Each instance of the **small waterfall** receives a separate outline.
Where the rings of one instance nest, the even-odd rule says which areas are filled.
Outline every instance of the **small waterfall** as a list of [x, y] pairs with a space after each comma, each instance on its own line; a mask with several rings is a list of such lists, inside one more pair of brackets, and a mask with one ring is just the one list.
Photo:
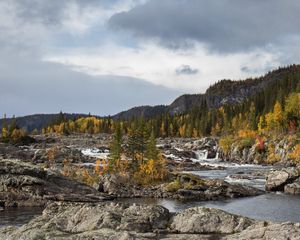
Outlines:
[[207, 160], [208, 152], [207, 150], [199, 150], [195, 152], [195, 153], [197, 157], [198, 162], [199, 161], [202, 161], [205, 160], [203, 161]]

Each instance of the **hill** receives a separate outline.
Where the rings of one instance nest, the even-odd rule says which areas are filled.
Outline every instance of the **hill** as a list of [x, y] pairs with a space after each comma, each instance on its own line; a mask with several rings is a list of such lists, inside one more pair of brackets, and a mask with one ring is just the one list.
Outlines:
[[[174, 102], [168, 106], [142, 106], [133, 108], [115, 115], [114, 118], [128, 120], [135, 117], [140, 117], [142, 116], [147, 118], [154, 117], [158, 115], [166, 113], [175, 114], [182, 114], [194, 108], [202, 108], [215, 109], [227, 104], [239, 104], [248, 99], [259, 95], [264, 92], [271, 92], [274, 86], [283, 85], [283, 88], [287, 88], [287, 92], [289, 92], [293, 86], [286, 85], [288, 79], [296, 76], [300, 76], [300, 65], [292, 65], [287, 67], [281, 68], [268, 73], [262, 77], [236, 81], [230, 80], [222, 80], [209, 87], [204, 94], [186, 94], [181, 96], [174, 100]], [[270, 110], [269, 108], [265, 110]]]
[[[59, 119], [62, 118], [61, 120], [71, 120], [76, 119], [80, 117], [86, 117], [90, 115], [84, 114], [70, 114], [66, 113], [62, 115], [61, 117], [62, 113], [58, 113], [56, 114], [37, 114], [20, 117], [16, 117], [15, 119], [18, 126], [19, 127], [26, 130], [26, 131], [31, 132], [35, 129], [40, 130], [49, 125], [49, 124], [53, 124], [60, 120]], [[14, 119], [15, 118], [7, 118], [5, 119], [0, 119], [0, 129], [2, 128], [4, 121], [8, 125], [10, 125]]]

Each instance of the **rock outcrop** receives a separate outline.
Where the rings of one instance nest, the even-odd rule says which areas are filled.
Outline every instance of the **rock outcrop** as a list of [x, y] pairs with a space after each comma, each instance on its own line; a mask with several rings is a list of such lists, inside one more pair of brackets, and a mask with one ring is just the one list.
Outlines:
[[270, 172], [266, 179], [266, 183], [265, 187], [267, 191], [283, 191], [287, 193], [294, 194], [300, 194], [300, 173], [299, 169], [295, 168], [290, 168], [288, 169], [278, 170]]
[[34, 165], [17, 160], [10, 160], [2, 159], [0, 162], [0, 202], [3, 207], [12, 206], [42, 206], [51, 201], [65, 201], [88, 202], [97, 202], [106, 199], [106, 196], [93, 188], [65, 177], [53, 171], [43, 169]]
[[187, 239], [224, 240], [242, 239], [247, 240], [251, 239], [262, 240], [270, 239], [275, 240], [287, 239], [292, 240], [298, 240], [300, 235], [300, 223], [277, 223], [256, 221], [248, 218], [228, 213], [224, 211], [216, 209], [198, 207], [187, 209], [178, 214], [171, 213], [165, 208], [161, 206], [149, 205], [132, 205], [116, 203], [100, 203], [96, 204], [86, 203], [51, 203], [44, 211], [42, 215], [35, 218], [28, 223], [20, 227], [8, 227], [0, 229], [0, 239], [13, 240], [21, 239], [26, 240], [39, 239], [76, 240], [74, 239], [99, 240], [117, 240], [121, 239], [125, 240], [138, 239], [145, 240], [168, 239], [183, 240]]
[[170, 176], [170, 182], [149, 187], [137, 186], [127, 177], [116, 175], [104, 176], [101, 181], [99, 190], [114, 197], [145, 197], [162, 198], [186, 200], [219, 200], [223, 199], [244, 197], [251, 196], [255, 196], [263, 193], [263, 191], [251, 187], [235, 184], [231, 184], [221, 180], [202, 179], [198, 176], [191, 174], [178, 173]]
[[298, 223], [288, 223], [290, 222], [283, 223], [261, 222], [257, 222], [244, 230], [240, 232], [233, 235], [227, 237], [226, 239], [229, 240], [296, 240], [300, 239], [300, 224]]
[[182, 211], [184, 212], [179, 213], [173, 217], [170, 227], [171, 230], [182, 233], [197, 234], [213, 233], [226, 234], [231, 234], [242, 231], [255, 222], [247, 218], [235, 215], [230, 214], [221, 210], [217, 209], [199, 207], [195, 207]]

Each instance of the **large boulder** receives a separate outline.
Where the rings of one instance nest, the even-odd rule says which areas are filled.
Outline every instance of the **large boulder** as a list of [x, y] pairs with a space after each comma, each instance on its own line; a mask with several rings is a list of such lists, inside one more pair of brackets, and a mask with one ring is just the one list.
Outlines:
[[247, 218], [235, 215], [230, 214], [224, 211], [217, 209], [197, 207], [185, 210], [174, 217], [171, 224], [171, 230], [181, 233], [202, 234], [209, 233], [230, 234], [242, 231], [255, 222]]
[[89, 186], [70, 179], [63, 176], [58, 173], [27, 163], [17, 160], [10, 160], [4, 159], [0, 161], [0, 201], [1, 205], [6, 207], [13, 206], [42, 206], [51, 201], [98, 202], [107, 199], [106, 195]]
[[289, 169], [288, 169], [272, 171], [268, 174], [266, 181], [265, 188], [268, 191], [284, 191], [285, 184], [286, 185], [292, 183], [297, 179], [299, 178], [300, 174], [299, 175], [299, 170], [295, 168], [291, 168]]

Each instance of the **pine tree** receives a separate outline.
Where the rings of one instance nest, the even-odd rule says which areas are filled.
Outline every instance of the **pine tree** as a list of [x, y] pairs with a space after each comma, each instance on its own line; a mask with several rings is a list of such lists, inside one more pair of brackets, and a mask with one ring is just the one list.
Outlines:
[[120, 165], [122, 149], [122, 133], [120, 125], [118, 124], [115, 129], [115, 131], [112, 142], [110, 146], [110, 153], [108, 159], [109, 160], [108, 164], [108, 168], [109, 172], [114, 172], [118, 171], [119, 165]]
[[148, 135], [145, 126], [144, 120], [142, 118], [142, 120], [134, 124], [133, 128], [130, 131], [128, 137], [128, 141], [127, 145], [126, 150], [127, 155], [131, 158], [132, 171], [134, 172], [138, 170], [140, 164], [143, 164], [146, 147], [147, 135]]
[[156, 145], [156, 140], [153, 129], [150, 136], [150, 137], [147, 144], [145, 157], [149, 160], [157, 160], [158, 158], [158, 151]]

